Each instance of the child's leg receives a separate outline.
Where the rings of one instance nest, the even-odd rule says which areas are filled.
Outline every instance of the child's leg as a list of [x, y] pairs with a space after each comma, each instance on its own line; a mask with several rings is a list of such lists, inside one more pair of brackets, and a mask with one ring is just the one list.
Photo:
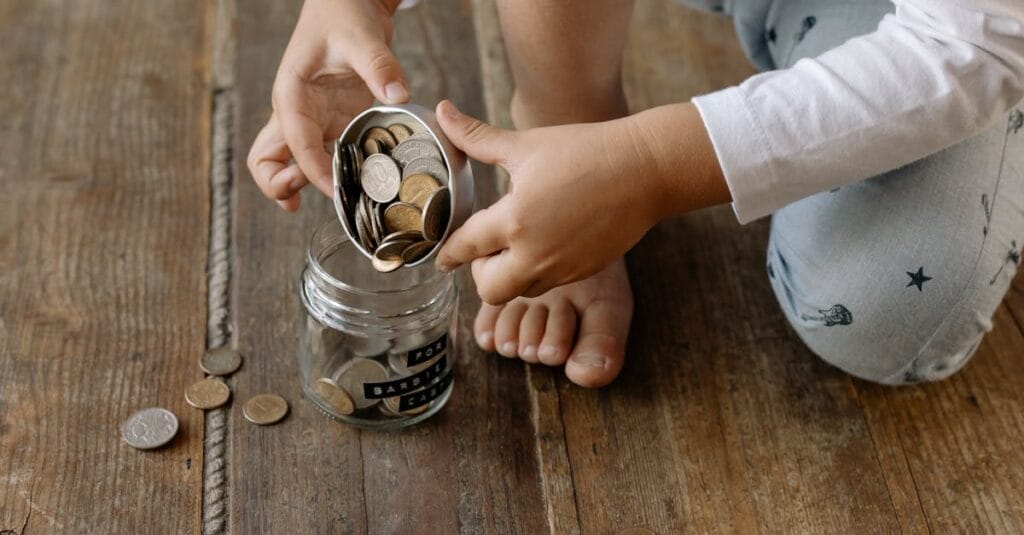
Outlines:
[[[498, 4], [503, 32], [516, 85], [512, 106], [513, 119], [518, 129], [564, 123], [601, 121], [623, 115], [626, 111], [621, 84], [621, 62], [633, 0], [589, 0], [583, 3], [560, 0], [502, 0]], [[565, 365], [566, 375], [573, 381], [584, 386], [599, 386], [610, 382], [621, 369], [633, 306], [631, 290], [623, 261], [619, 261], [590, 279], [553, 289], [537, 299], [520, 298], [500, 307], [483, 304], [475, 324], [476, 337], [481, 347], [530, 362], [542, 362], [549, 365]]]
[[[1024, 241], [1024, 127], [1024, 116], [1017, 110], [993, 128], [944, 151], [884, 175], [807, 198], [782, 209], [773, 217], [767, 272], [786, 317], [807, 345], [826, 361], [850, 373], [874, 381], [896, 384], [944, 378], [961, 368], [976, 349], [1014, 275]], [[828, 4], [820, 0], [779, 2], [766, 21], [767, 34], [776, 38], [768, 46], [778, 67], [787, 67], [801, 58], [815, 56], [856, 35], [872, 30], [891, 5], [887, 2]]]

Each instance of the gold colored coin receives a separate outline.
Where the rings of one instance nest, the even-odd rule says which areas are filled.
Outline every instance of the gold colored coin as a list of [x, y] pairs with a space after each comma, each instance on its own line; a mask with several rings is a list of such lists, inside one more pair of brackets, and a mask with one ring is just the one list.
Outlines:
[[378, 141], [374, 139], [365, 139], [362, 145], [363, 151], [366, 156], [382, 153], [383, 149]]
[[249, 399], [243, 407], [243, 414], [246, 419], [252, 423], [259, 425], [268, 425], [276, 423], [283, 419], [288, 412], [288, 405], [286, 401], [278, 395], [272, 394], [259, 394]]
[[418, 241], [408, 246], [402, 253], [402, 259], [407, 264], [413, 263], [425, 257], [437, 244], [437, 242], [431, 241]]
[[375, 251], [374, 256], [384, 260], [393, 259], [403, 259], [403, 252], [414, 242], [406, 240], [397, 240], [399, 241], [384, 242]]
[[347, 415], [352, 413], [355, 409], [354, 403], [350, 395], [333, 380], [326, 377], [317, 380], [314, 385], [314, 389], [321, 398], [337, 413]]
[[389, 130], [381, 127], [370, 127], [364, 135], [364, 141], [370, 139], [374, 140], [379, 144], [381, 149], [388, 151], [396, 146], [398, 142]]
[[392, 135], [397, 142], [401, 142], [409, 138], [413, 134], [412, 130], [409, 126], [399, 123], [395, 123], [388, 126], [387, 129]]
[[397, 416], [400, 415], [409, 415], [409, 416], [421, 414], [429, 408], [429, 403], [426, 403], [417, 407], [404, 411], [405, 412], [399, 411], [400, 403], [400, 396], [396, 396], [383, 399], [383, 404], [388, 410], [388, 411]]
[[218, 376], [225, 376], [234, 373], [242, 364], [242, 356], [238, 351], [228, 347], [220, 347], [207, 351], [200, 359], [200, 366], [203, 371], [208, 374]]
[[399, 197], [400, 201], [410, 204], [418, 208], [422, 209], [427, 201], [434, 192], [441, 188], [440, 182], [431, 175], [421, 173], [408, 176], [402, 180], [399, 191]]
[[384, 219], [386, 233], [392, 233], [400, 231], [423, 231], [421, 211], [416, 207], [407, 203], [397, 202], [392, 204], [385, 210]]
[[371, 257], [371, 263], [373, 268], [379, 272], [386, 273], [392, 272], [402, 267], [404, 263], [400, 257], [386, 258], [380, 258], [375, 255]]
[[426, 203], [422, 212], [422, 217], [421, 226], [424, 237], [428, 240], [433, 241], [440, 241], [443, 237], [447, 229], [450, 215], [450, 190], [447, 188], [441, 188], [434, 193]]
[[212, 378], [201, 380], [193, 384], [186, 389], [185, 394], [186, 401], [194, 407], [205, 410], [219, 407], [226, 403], [230, 397], [230, 390], [226, 384], [218, 379]]

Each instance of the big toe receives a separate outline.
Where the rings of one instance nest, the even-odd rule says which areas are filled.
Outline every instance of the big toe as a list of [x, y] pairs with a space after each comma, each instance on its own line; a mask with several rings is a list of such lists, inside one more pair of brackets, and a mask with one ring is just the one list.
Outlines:
[[610, 302], [598, 301], [587, 307], [582, 314], [577, 342], [565, 366], [565, 374], [572, 382], [585, 387], [595, 388], [606, 385], [616, 378], [621, 371], [624, 359], [625, 347], [632, 312], [629, 308], [624, 309]]

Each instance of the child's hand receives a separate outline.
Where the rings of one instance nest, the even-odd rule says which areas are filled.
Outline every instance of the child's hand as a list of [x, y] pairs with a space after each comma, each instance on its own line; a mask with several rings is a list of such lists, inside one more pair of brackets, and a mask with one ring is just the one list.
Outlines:
[[328, 196], [332, 194], [331, 158], [324, 146], [326, 141], [337, 137], [355, 114], [370, 106], [374, 97], [387, 104], [408, 101], [408, 90], [399, 64], [389, 47], [392, 34], [391, 16], [400, 0], [307, 0], [279, 67], [273, 90], [273, 114], [254, 142], [247, 163], [255, 181], [266, 196], [277, 200], [283, 208], [292, 212], [299, 207], [299, 190], [309, 181]]
[[559, 126], [514, 132], [500, 129], [459, 113], [447, 100], [437, 106], [438, 122], [452, 143], [476, 160], [500, 165], [511, 174], [511, 192], [489, 208], [479, 211], [449, 238], [437, 257], [438, 268], [449, 270], [470, 261], [480, 297], [489, 304], [502, 304], [520, 295], [537, 296], [551, 288], [588, 277], [625, 254], [663, 215], [666, 203], [652, 171], [652, 161], [636, 141], [640, 137], [626, 121]]

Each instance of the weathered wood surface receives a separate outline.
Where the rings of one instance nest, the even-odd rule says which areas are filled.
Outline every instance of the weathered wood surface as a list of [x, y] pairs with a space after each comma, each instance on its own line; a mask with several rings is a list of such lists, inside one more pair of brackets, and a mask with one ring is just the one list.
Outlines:
[[[233, 532], [284, 531], [299, 525], [311, 532], [413, 533], [425, 530], [437, 532], [540, 532], [544, 530], [543, 504], [523, 367], [517, 364], [488, 358], [473, 346], [470, 329], [477, 302], [469, 279], [463, 278], [456, 391], [444, 411], [426, 423], [402, 433], [361, 432], [328, 420], [301, 396], [295, 372], [296, 322], [299, 306], [295, 285], [313, 226], [334, 215], [326, 200], [316, 193], [305, 194], [299, 215], [285, 214], [260, 195], [244, 169], [245, 152], [268, 114], [273, 72], [295, 21], [296, 5], [264, 0], [239, 11], [239, 137], [236, 223], [238, 248], [236, 322], [239, 348], [247, 355], [246, 370], [234, 379], [238, 400], [265, 390], [281, 392], [292, 404], [288, 420], [273, 428], [255, 428], [233, 413], [231, 524]], [[410, 81], [413, 100], [429, 105], [449, 96], [470, 113], [485, 115], [471, 13], [461, 2], [433, 0], [397, 16], [394, 46]], [[494, 196], [491, 169], [477, 166], [477, 183], [484, 199]]]
[[[0, 113], [0, 315], [0, 533], [99, 533], [194, 532], [197, 528], [202, 456], [203, 414], [185, 405], [183, 387], [202, 376], [195, 361], [204, 348], [208, 197], [209, 13], [205, 2], [147, 2], [95, 0], [74, 2], [40, 1], [4, 2], [0, 8], [0, 72], [4, 77]], [[164, 406], [176, 413], [182, 426], [176, 439], [165, 449], [147, 452], [134, 451], [120, 439], [120, 423], [132, 413], [147, 406]]]
[[[1018, 276], [979, 352], [963, 372], [940, 384], [893, 389], [854, 380], [814, 359], [785, 324], [764, 275], [765, 221], [741, 228], [725, 206], [660, 224], [628, 258], [638, 306], [625, 371], [614, 385], [596, 392], [573, 387], [558, 370], [526, 366], [476, 350], [470, 331], [477, 304], [471, 282], [463, 273], [457, 387], [448, 408], [424, 425], [399, 433], [359, 432], [328, 420], [300, 396], [295, 365], [298, 278], [311, 229], [334, 214], [327, 199], [310, 191], [299, 215], [285, 214], [260, 195], [243, 164], [250, 143], [268, 115], [271, 80], [297, 15], [297, 2], [212, 2], [18, 2], [0, 6], [0, 71], [6, 75], [0, 135], [0, 299], [0, 532], [199, 532], [203, 418], [182, 401], [182, 389], [200, 375], [195, 363], [205, 340], [210, 101], [213, 90], [233, 91], [237, 102], [232, 325], [237, 345], [248, 357], [232, 384], [228, 489], [231, 532], [319, 532], [611, 533], [638, 525], [662, 534], [689, 531], [770, 532], [1021, 531], [1024, 524], [1024, 388], [1024, 273]], [[467, 111], [507, 126], [512, 86], [492, 0], [431, 0], [397, 17], [395, 45], [419, 103], [450, 97]], [[634, 111], [735, 83], [753, 72], [740, 54], [728, 20], [661, 1], [638, 2], [625, 64], [627, 95]], [[151, 452], [132, 451], [119, 439], [119, 423], [137, 408], [164, 405], [180, 417], [183, 429], [169, 448]], [[264, 390], [280, 393], [290, 401], [292, 413], [279, 426], [260, 428], [243, 421], [240, 402]], [[503, 191], [494, 168], [474, 166], [483, 205]]]
[[[631, 526], [644, 526], [663, 534], [684, 531], [835, 531], [1020, 530], [1024, 501], [1010, 489], [1021, 487], [1023, 453], [1013, 448], [1024, 437], [1019, 386], [1024, 378], [1021, 331], [1023, 275], [994, 320], [997, 325], [968, 369], [949, 382], [894, 390], [856, 381], [816, 360], [792, 333], [777, 308], [763, 270], [767, 222], [740, 227], [728, 208], [720, 207], [667, 222], [652, 232], [628, 258], [638, 306], [623, 376], [612, 386], [597, 392], [577, 389], [556, 373], [535, 366], [531, 371], [536, 431], [551, 525], [559, 532], [611, 532]], [[727, 19], [683, 10], [669, 2], [638, 3], [623, 73], [632, 110], [675, 101], [736, 82], [753, 72], [741, 57]], [[507, 100], [509, 80], [495, 79], [484, 84], [495, 91], [489, 102]], [[487, 43], [485, 61], [503, 61], [499, 44]], [[499, 66], [483, 69], [500, 77], [507, 70]]]

